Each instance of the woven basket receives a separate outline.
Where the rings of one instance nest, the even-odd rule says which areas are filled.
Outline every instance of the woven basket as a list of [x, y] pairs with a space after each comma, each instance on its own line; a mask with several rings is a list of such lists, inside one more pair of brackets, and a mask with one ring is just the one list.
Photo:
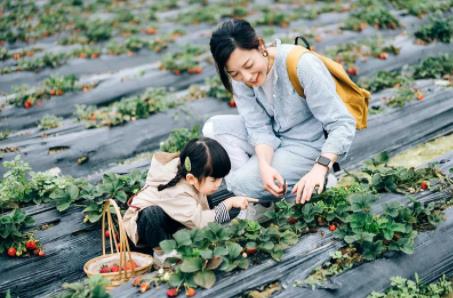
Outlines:
[[[132, 277], [138, 275], [143, 274], [149, 271], [153, 262], [153, 258], [149, 255], [136, 252], [131, 252], [123, 224], [123, 220], [118, 206], [114, 200], [109, 199], [104, 202], [102, 218], [102, 255], [89, 260], [84, 265], [84, 271], [88, 277], [98, 274], [100, 274], [111, 282], [106, 288], [113, 288], [127, 281]], [[117, 272], [101, 273], [99, 272], [102, 265], [112, 264], [114, 263], [118, 264], [121, 269]], [[117, 230], [114, 224], [110, 210], [111, 205], [112, 206], [117, 217], [119, 234], [119, 243], [116, 241], [117, 237]], [[110, 234], [110, 253], [106, 253], [106, 243], [105, 234], [106, 222], [107, 220], [108, 230]], [[137, 265], [137, 267], [126, 270], [126, 267], [129, 261], [134, 261]]]

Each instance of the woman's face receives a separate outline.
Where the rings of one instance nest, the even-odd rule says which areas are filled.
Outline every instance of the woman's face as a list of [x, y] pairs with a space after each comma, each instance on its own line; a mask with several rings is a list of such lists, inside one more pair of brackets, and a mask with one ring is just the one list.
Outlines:
[[268, 60], [258, 49], [248, 50], [236, 48], [231, 54], [226, 64], [226, 69], [229, 74], [233, 80], [239, 81], [251, 86], [256, 87], [261, 86], [264, 82], [267, 76]]

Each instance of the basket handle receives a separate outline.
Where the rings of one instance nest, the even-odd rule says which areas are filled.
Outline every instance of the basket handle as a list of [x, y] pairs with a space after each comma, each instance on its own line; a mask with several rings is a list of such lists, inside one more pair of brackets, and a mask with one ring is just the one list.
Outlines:
[[[128, 261], [132, 261], [132, 258], [126, 232], [125, 233], [124, 226], [122, 216], [119, 208], [116, 202], [112, 199], [108, 199], [104, 201], [102, 219], [102, 252], [104, 256], [106, 254], [105, 235], [105, 227], [107, 220], [108, 230], [110, 234], [110, 245], [111, 253], [114, 253], [113, 247], [115, 247], [116, 252], [120, 254], [120, 275], [123, 271], [127, 279], [128, 273], [126, 269], [126, 265]], [[117, 233], [116, 228], [112, 219], [112, 215], [110, 211], [111, 205], [115, 212], [117, 218], [119, 235], [119, 246], [116, 240]]]

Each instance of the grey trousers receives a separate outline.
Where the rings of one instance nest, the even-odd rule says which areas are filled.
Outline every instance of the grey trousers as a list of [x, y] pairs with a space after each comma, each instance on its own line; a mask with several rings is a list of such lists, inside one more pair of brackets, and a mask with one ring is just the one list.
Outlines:
[[[264, 189], [254, 148], [249, 142], [245, 125], [240, 115], [217, 115], [208, 119], [204, 125], [202, 131], [204, 136], [212, 138], [216, 140], [225, 148], [232, 162], [232, 170], [225, 178], [226, 184], [228, 189], [237, 195], [241, 195], [270, 200], [274, 197]], [[272, 167], [276, 169], [287, 181], [289, 190], [307, 173], [312, 169], [316, 159], [320, 153], [320, 149], [325, 140], [324, 138], [308, 143], [286, 138], [282, 136], [280, 136], [281, 144], [274, 152], [272, 162]], [[290, 190], [286, 197], [293, 200], [296, 197], [290, 195]]]

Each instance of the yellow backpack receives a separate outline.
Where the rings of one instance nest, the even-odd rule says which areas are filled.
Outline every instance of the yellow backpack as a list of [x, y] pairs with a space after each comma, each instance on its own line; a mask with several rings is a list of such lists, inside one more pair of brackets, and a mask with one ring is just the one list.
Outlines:
[[334, 79], [336, 83], [336, 91], [343, 101], [351, 114], [352, 114], [356, 121], [356, 129], [362, 129], [367, 127], [367, 119], [369, 99], [371, 95], [370, 92], [360, 87], [351, 80], [341, 64], [338, 63], [329, 58], [322, 55], [311, 50], [307, 41], [303, 37], [299, 36], [295, 39], [296, 46], [299, 37], [305, 42], [306, 47], [298, 46], [291, 50], [287, 57], [286, 64], [289, 78], [294, 88], [299, 95], [303, 96], [304, 92], [297, 75], [296, 67], [301, 56], [306, 53], [312, 53], [324, 63]]

